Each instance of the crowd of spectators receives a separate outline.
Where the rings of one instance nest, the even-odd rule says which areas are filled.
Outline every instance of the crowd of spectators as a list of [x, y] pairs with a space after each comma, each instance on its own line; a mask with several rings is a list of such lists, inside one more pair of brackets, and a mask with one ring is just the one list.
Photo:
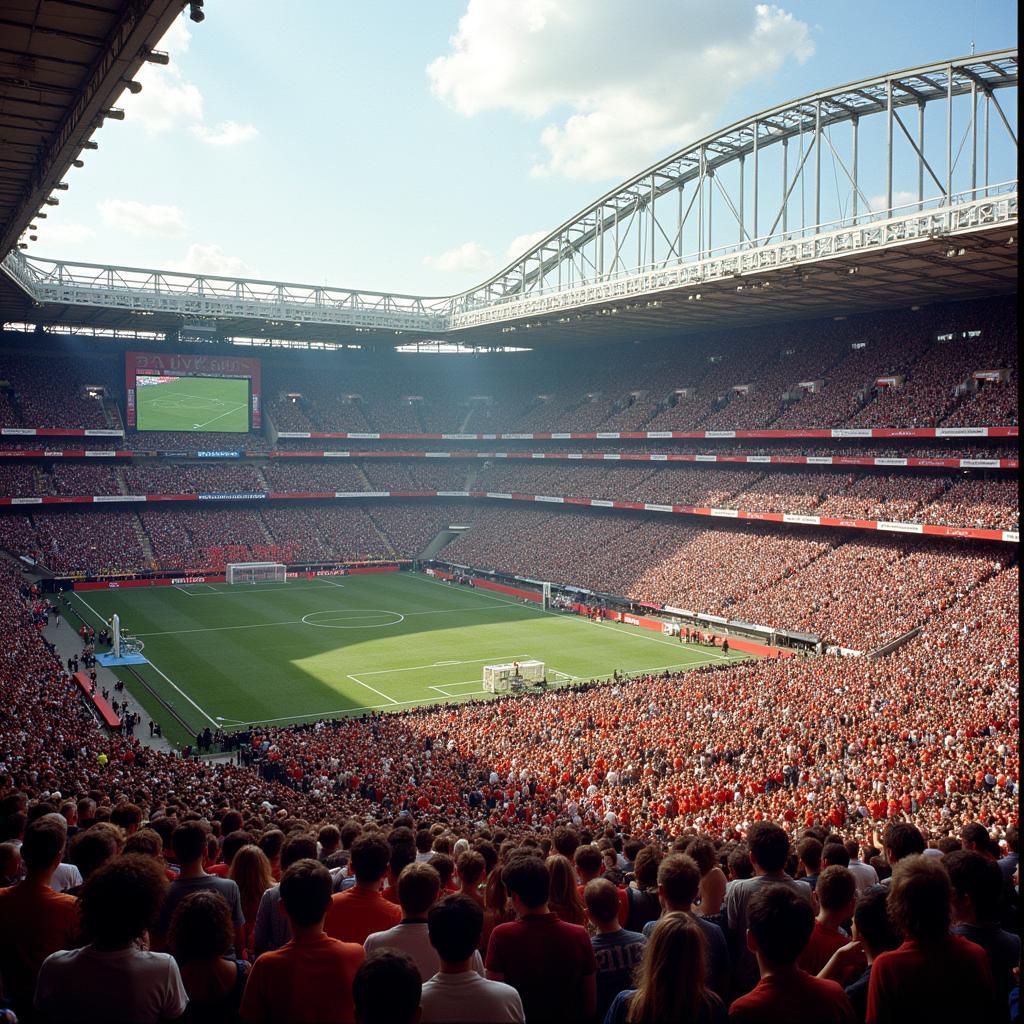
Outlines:
[[1007, 566], [931, 607], [921, 635], [887, 658], [774, 659], [578, 686], [543, 694], [282, 728], [255, 726], [234, 737], [240, 764], [183, 760], [99, 729], [30, 614], [39, 599], [13, 568], [0, 568], [0, 625], [6, 640], [0, 671], [2, 703], [18, 713], [0, 720], [0, 844], [8, 888], [0, 889], [0, 968], [6, 997], [25, 1018], [157, 1021], [189, 1012], [196, 1019], [413, 1020], [422, 1001], [424, 1019], [598, 1021], [724, 1020], [800, 1019], [885, 1020], [943, 1002], [993, 1020], [1008, 1019], [1019, 941], [1000, 926], [1013, 923], [1019, 797], [1017, 566]]

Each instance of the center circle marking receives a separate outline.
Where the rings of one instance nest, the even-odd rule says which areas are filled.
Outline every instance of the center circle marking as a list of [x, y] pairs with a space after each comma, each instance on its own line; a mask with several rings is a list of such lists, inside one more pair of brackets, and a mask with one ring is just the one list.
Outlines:
[[[402, 614], [391, 610], [375, 609], [341, 609], [337, 610], [313, 612], [302, 617], [302, 623], [317, 628], [348, 629], [382, 628], [400, 624], [406, 617]], [[390, 617], [388, 621], [369, 621], [383, 616]], [[316, 619], [326, 619], [329, 621], [311, 621]]]

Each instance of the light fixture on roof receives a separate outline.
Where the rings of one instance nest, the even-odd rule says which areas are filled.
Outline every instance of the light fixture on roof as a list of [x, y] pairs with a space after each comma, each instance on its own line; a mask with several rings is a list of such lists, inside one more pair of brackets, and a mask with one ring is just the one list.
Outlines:
[[149, 50], [142, 50], [142, 59], [149, 63], [165, 66], [169, 64], [169, 54], [163, 51]]
[[58, 182], [53, 186], [55, 190], [62, 191], [68, 190], [69, 186], [67, 182]]
[[855, 275], [859, 272], [859, 268], [855, 266], [847, 268], [847, 275]]
[[115, 107], [111, 107], [101, 113], [102, 117], [114, 120], [123, 121], [125, 118], [125, 113], [123, 109]]
[[81, 168], [84, 167], [84, 162], [80, 159], [76, 159], [72, 161], [72, 165], [77, 168]]
[[205, 18], [205, 14], [202, 9], [203, 7], [203, 0], [190, 0], [189, 7], [189, 16], [192, 21], [196, 23], [201, 23]]
[[50, 196], [44, 200], [45, 204], [51, 206], [55, 206], [59, 205], [59, 201], [56, 197]]
[[1014, 235], [1010, 235], [1005, 244], [1009, 247], [1016, 245], [1016, 239]]
[[98, 150], [98, 143], [90, 139], [83, 142], [83, 149], [92, 150]]
[[122, 79], [128, 92], [133, 95], [138, 95], [142, 90], [142, 84], [134, 80], [128, 79]]

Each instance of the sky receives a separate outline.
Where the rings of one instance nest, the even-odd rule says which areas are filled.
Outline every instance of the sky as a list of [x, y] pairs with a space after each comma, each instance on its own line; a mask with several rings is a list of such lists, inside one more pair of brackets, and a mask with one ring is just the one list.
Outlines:
[[120, 97], [126, 120], [108, 121], [94, 136], [100, 149], [83, 152], [84, 168], [74, 169], [27, 254], [68, 260], [430, 295], [447, 295], [472, 286], [499, 270], [549, 231], [630, 176], [707, 133], [776, 103], [861, 78], [971, 53], [1017, 45], [1017, 5], [1006, 0], [794, 0], [779, 6], [732, 0], [408, 0], [358, 4], [345, 0], [206, 0], [202, 24], [179, 17], [160, 46], [171, 56], [170, 66], [146, 65], [138, 76], [142, 93]]

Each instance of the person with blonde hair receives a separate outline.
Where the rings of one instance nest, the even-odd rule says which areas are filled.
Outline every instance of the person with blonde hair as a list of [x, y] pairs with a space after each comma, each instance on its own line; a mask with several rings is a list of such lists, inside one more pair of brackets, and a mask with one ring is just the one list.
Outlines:
[[548, 857], [546, 862], [551, 879], [549, 901], [549, 907], [563, 922], [576, 925], [586, 925], [587, 919], [586, 908], [577, 888], [575, 871], [568, 858], [560, 854], [555, 854]]
[[704, 934], [691, 916], [681, 912], [672, 912], [662, 916], [652, 930], [637, 971], [636, 988], [622, 991], [613, 1000], [604, 1020], [606, 1024], [724, 1024], [727, 1018], [724, 1004], [708, 986]]
[[241, 899], [242, 912], [245, 920], [243, 939], [244, 950], [240, 950], [238, 955], [245, 959], [251, 959], [253, 954], [255, 924], [259, 907], [264, 893], [275, 885], [270, 859], [261, 848], [252, 844], [241, 847], [232, 861], [228, 876], [238, 887]]

